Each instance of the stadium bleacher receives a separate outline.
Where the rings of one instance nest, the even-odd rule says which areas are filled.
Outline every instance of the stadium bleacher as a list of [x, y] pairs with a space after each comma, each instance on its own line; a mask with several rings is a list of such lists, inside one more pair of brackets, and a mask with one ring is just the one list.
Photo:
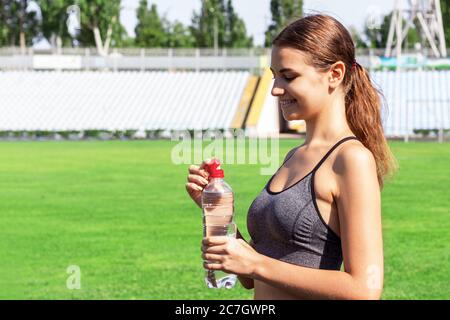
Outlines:
[[44, 130], [51, 131], [100, 129], [107, 130], [142, 129], [148, 130], [165, 129], [192, 129], [225, 128], [230, 126], [244, 88], [249, 78], [249, 72], [99, 72], [92, 71], [88, 72], [0, 72], [0, 95], [2, 102], [3, 115], [0, 119], [0, 130]]
[[385, 132], [389, 136], [400, 136], [411, 135], [420, 130], [429, 130], [450, 129], [450, 71], [431, 71], [412, 70], [403, 72], [389, 71], [378, 71], [371, 74], [374, 83], [379, 87], [385, 98], [384, 106], [382, 115]]
[[[165, 71], [139, 72], [135, 71], [6, 71], [0, 72], [0, 94], [2, 113], [0, 120], [0, 131], [35, 131], [134, 130], [138, 131], [155, 130], [193, 130], [247, 128], [250, 135], [269, 135], [279, 132], [279, 114], [276, 99], [269, 94], [273, 83], [267, 68], [259, 78], [246, 71], [169, 72]], [[386, 134], [392, 136], [410, 135], [419, 130], [450, 129], [450, 71], [416, 71], [377, 71], [372, 73], [372, 78], [386, 98], [387, 107], [383, 108], [382, 116]]]

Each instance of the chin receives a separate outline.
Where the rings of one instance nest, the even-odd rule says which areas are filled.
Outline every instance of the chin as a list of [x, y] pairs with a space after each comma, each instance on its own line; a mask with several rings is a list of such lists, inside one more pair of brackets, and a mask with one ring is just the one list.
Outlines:
[[286, 121], [303, 120], [304, 120], [304, 117], [303, 117], [297, 113], [289, 113], [287, 114], [283, 113], [283, 117]]

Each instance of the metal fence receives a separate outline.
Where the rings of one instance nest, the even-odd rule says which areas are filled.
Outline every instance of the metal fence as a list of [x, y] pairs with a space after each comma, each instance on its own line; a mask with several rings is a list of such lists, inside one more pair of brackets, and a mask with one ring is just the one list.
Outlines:
[[[34, 51], [30, 48], [24, 53], [16, 47], [0, 48], [0, 69], [7, 70], [32, 70], [36, 69], [55, 70], [66, 69], [93, 70], [111, 70], [115, 71], [126, 70], [190, 70], [194, 71], [215, 70], [245, 70], [257, 74], [261, 74], [261, 70], [267, 65], [267, 58], [270, 54], [270, 50], [263, 48], [240, 49], [230, 48], [222, 48], [218, 50], [207, 48], [184, 48], [180, 49], [166, 48], [129, 48], [113, 49], [108, 56], [99, 56], [95, 48], [62, 48], [58, 50], [44, 51]], [[46, 59], [46, 63], [41, 62]]]
[[[170, 55], [177, 56], [258, 56], [270, 54], [271, 50], [270, 48], [254, 47], [256, 48], [219, 48], [216, 50], [213, 48], [112, 48], [109, 53], [115, 53], [124, 56], [166, 56]], [[0, 56], [21, 55], [46, 54], [80, 55], [97, 55], [98, 53], [96, 47], [89, 47], [85, 48], [79, 47], [74, 48], [70, 47], [54, 48], [50, 50], [34, 50], [30, 47], [25, 49], [24, 54], [20, 47], [0, 47]]]
[[[221, 48], [217, 49], [211, 48], [113, 48], [107, 56], [98, 55], [96, 48], [55, 48], [45, 51], [38, 51], [28, 48], [23, 53], [19, 47], [2, 47], [0, 51], [0, 70], [32, 70], [36, 69], [55, 70], [71, 69], [88, 70], [110, 70], [114, 71], [129, 70], [143, 71], [148, 70], [190, 70], [194, 71], [215, 70], [245, 70], [261, 76], [262, 70], [270, 64], [271, 48]], [[357, 61], [363, 66], [371, 71], [379, 69], [379, 59], [384, 53], [384, 49], [356, 49]], [[403, 54], [417, 54], [412, 50], [406, 50]], [[42, 63], [43, 59], [47, 63]]]

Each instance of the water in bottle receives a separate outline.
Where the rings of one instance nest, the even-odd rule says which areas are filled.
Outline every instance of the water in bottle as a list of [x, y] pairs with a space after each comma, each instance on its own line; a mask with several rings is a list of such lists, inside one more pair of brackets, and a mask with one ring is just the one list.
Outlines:
[[[203, 236], [227, 236], [236, 237], [236, 226], [234, 222], [234, 197], [232, 189], [224, 180], [224, 173], [220, 166], [220, 161], [214, 158], [212, 162], [205, 167], [210, 176], [209, 182], [202, 192], [203, 228]], [[234, 287], [236, 280], [236, 275], [226, 273], [222, 271], [218, 271], [206, 270], [205, 282], [209, 288], [230, 288]]]

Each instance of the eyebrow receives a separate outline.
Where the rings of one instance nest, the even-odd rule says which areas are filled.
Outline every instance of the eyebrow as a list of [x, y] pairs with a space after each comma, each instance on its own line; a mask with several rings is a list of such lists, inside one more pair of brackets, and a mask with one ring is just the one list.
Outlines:
[[[296, 71], [290, 68], [284, 68], [279, 71], [281, 73], [289, 71], [296, 72]], [[274, 72], [274, 71], [270, 66], [270, 70], [272, 71], [273, 74]]]

